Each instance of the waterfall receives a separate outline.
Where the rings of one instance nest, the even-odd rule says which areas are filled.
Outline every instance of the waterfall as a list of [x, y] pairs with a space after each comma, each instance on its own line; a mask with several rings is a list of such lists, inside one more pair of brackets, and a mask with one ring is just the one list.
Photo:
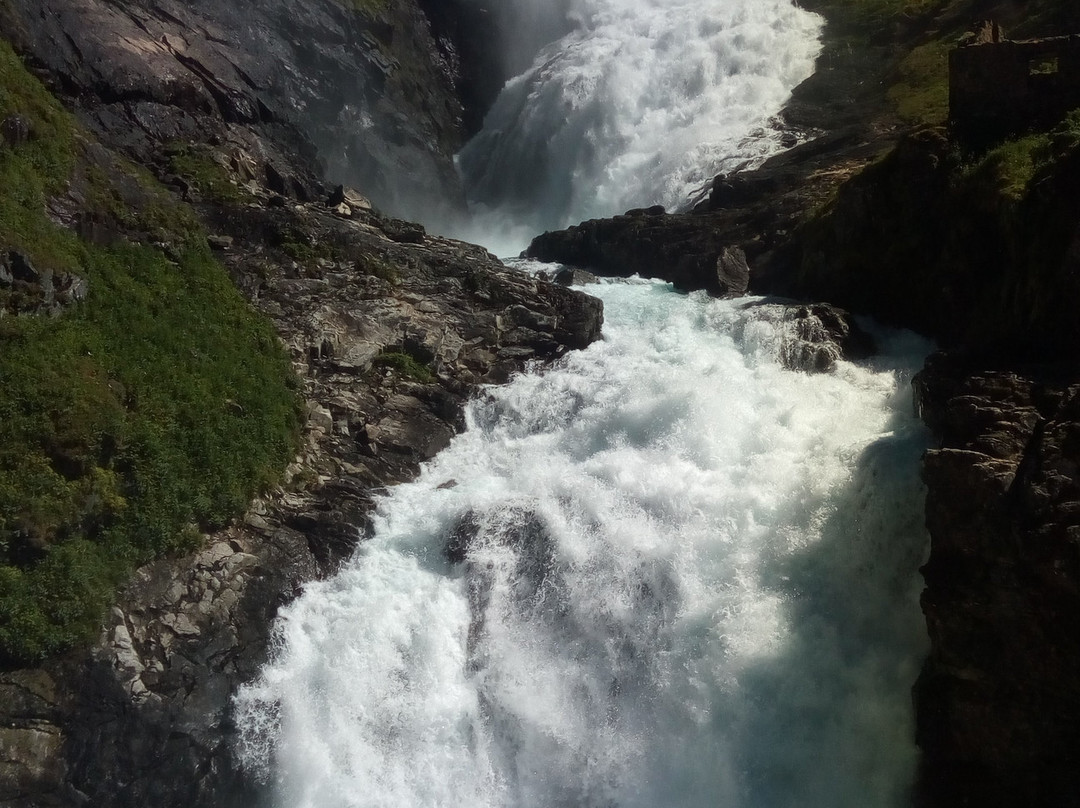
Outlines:
[[569, 14], [575, 25], [574, 31], [542, 50], [529, 70], [509, 82], [486, 117], [484, 128], [459, 155], [459, 164], [477, 216], [469, 234], [478, 239], [516, 226], [518, 241], [541, 231], [654, 203], [677, 209], [717, 173], [755, 166], [779, 148], [780, 132], [770, 124], [795, 85], [811, 73], [819, 47], [820, 18], [799, 9], [788, 0], [571, 0]]
[[523, 375], [470, 404], [467, 430], [412, 483], [394, 488], [380, 503], [374, 535], [335, 579], [313, 585], [280, 616], [278, 655], [237, 701], [247, 761], [277, 779], [282, 806], [634, 807], [903, 806], [916, 762], [909, 691], [925, 649], [916, 571], [925, 550], [917, 461], [926, 439], [910, 408], [908, 380], [927, 346], [896, 336], [870, 368], [841, 362], [834, 373], [815, 376], [783, 370], [781, 329], [744, 303], [680, 296], [663, 284], [644, 281], [601, 285], [608, 316], [604, 340], [565, 359], [546, 373]]
[[[484, 392], [467, 407], [467, 429], [413, 481], [388, 491], [379, 502], [371, 536], [333, 579], [311, 584], [278, 618], [271, 661], [235, 699], [243, 765], [272, 785], [274, 804], [283, 808], [895, 808], [908, 804], [917, 759], [910, 692], [926, 649], [917, 570], [926, 550], [918, 463], [927, 435], [911, 413], [910, 379], [929, 347], [909, 334], [879, 332], [880, 356], [859, 366], [841, 360], [831, 373], [812, 375], [784, 369], [785, 323], [757, 301], [723, 301], [677, 293], [661, 282], [637, 279], [589, 286], [605, 303], [604, 339], [545, 368]], [[477, 139], [461, 154], [461, 167], [480, 207], [474, 238], [502, 250], [536, 228], [653, 202], [677, 204], [710, 174], [760, 160], [779, 147], [768, 123], [816, 54], [819, 20], [780, 0], [569, 0], [574, 29], [507, 86]]]

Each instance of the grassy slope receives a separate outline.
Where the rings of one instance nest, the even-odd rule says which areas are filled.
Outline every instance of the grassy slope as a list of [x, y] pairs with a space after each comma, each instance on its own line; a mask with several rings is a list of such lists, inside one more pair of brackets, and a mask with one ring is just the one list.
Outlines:
[[[13, 147], [0, 142], [0, 249], [24, 253], [37, 269], [72, 273], [89, 281], [88, 299], [55, 318], [0, 313], [0, 662], [28, 662], [57, 652], [88, 637], [132, 566], [162, 554], [191, 548], [201, 528], [221, 524], [241, 510], [255, 490], [274, 481], [292, 454], [299, 415], [294, 380], [271, 326], [248, 308], [212, 255], [192, 212], [174, 202], [152, 179], [91, 143], [49, 94], [26, 70], [7, 44], [0, 41], [0, 120], [17, 113], [30, 122], [32, 138]], [[113, 234], [93, 245], [54, 223], [47, 210], [74, 206], [88, 230]]]

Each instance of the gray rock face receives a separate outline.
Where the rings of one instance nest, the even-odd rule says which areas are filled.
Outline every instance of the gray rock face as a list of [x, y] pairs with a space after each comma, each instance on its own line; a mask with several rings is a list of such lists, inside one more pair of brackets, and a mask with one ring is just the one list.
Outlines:
[[88, 282], [83, 278], [67, 273], [56, 273], [47, 269], [38, 271], [24, 254], [14, 250], [10, 250], [0, 255], [0, 313], [58, 316], [63, 309], [86, 298], [89, 288]]
[[[463, 197], [451, 157], [461, 145], [461, 107], [454, 92], [452, 73], [432, 38], [427, 20], [413, 0], [395, 0], [372, 12], [358, 12], [341, 0], [271, 0], [255, 3], [222, 3], [211, 0], [12, 0], [18, 43], [80, 107], [88, 123], [140, 162], [149, 163], [163, 143], [225, 139], [239, 126], [259, 134], [269, 153], [260, 156], [284, 166], [284, 174], [309, 171], [357, 186], [385, 210], [460, 209]], [[322, 166], [311, 168], [316, 152]]]

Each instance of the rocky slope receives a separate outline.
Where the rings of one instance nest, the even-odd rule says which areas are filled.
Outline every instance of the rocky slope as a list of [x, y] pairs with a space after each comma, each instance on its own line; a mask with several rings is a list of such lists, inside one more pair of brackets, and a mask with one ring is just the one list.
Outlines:
[[[278, 0], [249, 4], [219, 3], [208, 0], [44, 0], [10, 0], [3, 6], [4, 30], [62, 97], [70, 98], [89, 127], [141, 164], [153, 162], [164, 145], [174, 142], [258, 143], [258, 159], [277, 171], [282, 192], [302, 199], [312, 193], [308, 181], [328, 176], [363, 189], [382, 209], [392, 212], [427, 201], [433, 207], [459, 208], [463, 196], [451, 159], [462, 143], [462, 108], [455, 92], [456, 68], [434, 39], [424, 14], [415, 2], [352, 2], [348, 0]], [[298, 162], [316, 168], [314, 177], [298, 172]]]
[[[206, 549], [186, 558], [160, 561], [140, 570], [108, 617], [100, 643], [87, 655], [75, 654], [40, 669], [0, 672], [0, 804], [18, 806], [61, 805], [250, 805], [257, 795], [234, 765], [229, 696], [238, 684], [253, 677], [266, 654], [269, 628], [276, 609], [310, 580], [331, 571], [360, 540], [376, 489], [415, 476], [421, 463], [446, 446], [459, 427], [463, 404], [479, 383], [500, 382], [529, 360], [550, 358], [597, 338], [603, 314], [598, 300], [509, 271], [481, 248], [426, 236], [418, 226], [382, 217], [358, 206], [334, 205], [259, 206], [221, 212], [214, 241], [238, 284], [277, 325], [303, 381], [308, 416], [303, 448], [281, 491], [255, 504], [243, 521], [205, 538]], [[274, 233], [292, 229], [326, 245], [323, 257], [296, 260], [272, 247]]]
[[[437, 42], [419, 6], [411, 2], [288, 2], [241, 5], [161, 1], [4, 0], [0, 18], [29, 65], [75, 111], [80, 123], [72, 179], [46, 202], [54, 223], [86, 245], [113, 245], [159, 238], [134, 227], [131, 209], [156, 199], [155, 178], [186, 204], [162, 209], [185, 220], [195, 211], [215, 256], [250, 302], [274, 323], [291, 359], [305, 405], [301, 450], [279, 485], [253, 504], [244, 517], [203, 538], [197, 552], [143, 566], [126, 586], [93, 648], [73, 651], [38, 667], [0, 669], [0, 806], [252, 805], [259, 795], [234, 764], [229, 698], [237, 683], [251, 678], [265, 658], [272, 616], [308, 581], [332, 571], [360, 540], [375, 492], [412, 475], [460, 429], [462, 405], [484, 383], [498, 383], [533, 360], [547, 360], [598, 338], [602, 316], [601, 304], [585, 295], [508, 270], [482, 248], [428, 236], [421, 226], [379, 214], [366, 197], [325, 180], [357, 184], [387, 209], [419, 197], [454, 208], [461, 196], [450, 160], [463, 132], [452, 42]], [[65, 306], [101, 292], [48, 274], [50, 295], [29, 296], [23, 253], [4, 251], [0, 296], [6, 314], [67, 316]], [[3, 149], [22, 149], [48, 135], [25, 115], [3, 115]], [[150, 169], [148, 176], [123, 173], [95, 185], [84, 178], [114, 174], [129, 159]], [[170, 243], [148, 245], [175, 263]], [[232, 418], [249, 415], [234, 401]]]

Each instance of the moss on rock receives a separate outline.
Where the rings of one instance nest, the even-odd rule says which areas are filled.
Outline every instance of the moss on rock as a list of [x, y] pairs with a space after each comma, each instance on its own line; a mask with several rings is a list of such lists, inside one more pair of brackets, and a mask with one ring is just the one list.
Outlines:
[[222, 524], [241, 511], [255, 491], [274, 482], [293, 454], [299, 422], [298, 401], [289, 362], [269, 323], [250, 309], [211, 254], [194, 214], [157, 186], [150, 177], [95, 145], [23, 66], [8, 44], [0, 42], [0, 120], [18, 115], [30, 133], [24, 141], [0, 145], [0, 248], [41, 273], [65, 273], [87, 282], [86, 298], [53, 317], [0, 312], [0, 661], [28, 662], [61, 651], [91, 634], [119, 584], [134, 566], [161, 554], [190, 549], [199, 528]]

